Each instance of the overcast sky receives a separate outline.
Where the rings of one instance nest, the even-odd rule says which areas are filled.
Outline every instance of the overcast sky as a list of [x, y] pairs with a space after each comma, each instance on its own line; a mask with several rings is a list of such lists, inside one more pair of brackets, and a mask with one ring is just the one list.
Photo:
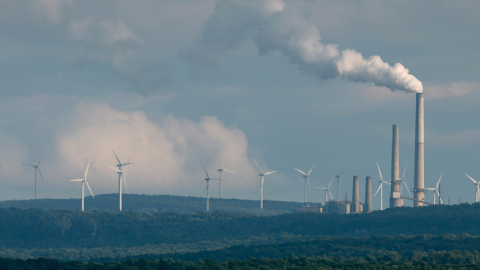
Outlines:
[[[354, 165], [342, 178], [342, 197], [351, 197], [353, 175], [359, 175], [362, 195], [366, 176], [372, 176], [374, 192], [378, 186], [377, 161], [386, 180], [390, 180], [392, 125], [399, 124], [401, 172], [408, 161], [405, 179], [411, 190], [413, 186], [415, 95], [422, 85], [425, 93], [425, 187], [433, 187], [443, 171], [442, 186], [444, 200], [475, 202], [475, 186], [463, 173], [480, 180], [479, 152], [480, 148], [480, 82], [478, 78], [480, 58], [480, 1], [375, 1], [265, 0], [261, 1], [221, 0], [106, 1], [66, 0], [0, 0], [0, 164], [0, 199], [28, 199], [34, 196], [34, 169], [21, 163], [36, 163], [44, 156], [40, 165], [45, 184], [38, 187], [38, 198], [71, 198], [80, 196], [80, 184], [67, 181], [82, 177], [88, 160], [92, 160], [88, 180], [95, 194], [117, 192], [116, 172], [108, 168], [116, 163], [112, 148], [122, 161], [135, 162], [125, 170], [129, 193], [187, 195], [200, 196], [205, 186], [205, 176], [200, 161], [204, 162], [212, 178], [217, 176], [217, 155], [226, 169], [235, 170], [237, 174], [224, 174], [224, 198], [259, 199], [260, 184], [253, 158], [266, 170], [278, 170], [265, 178], [265, 199], [303, 201], [303, 179], [294, 167], [307, 172], [315, 163], [310, 179], [311, 186], [327, 186], [332, 175], [327, 168], [340, 172]], [[312, 189], [308, 201], [324, 201], [324, 191]], [[211, 195], [218, 196], [217, 182], [212, 182]], [[378, 194], [373, 207], [379, 208]], [[337, 188], [333, 182], [331, 189], [335, 195]], [[384, 205], [390, 196], [384, 192]], [[425, 196], [432, 201], [432, 192]]]

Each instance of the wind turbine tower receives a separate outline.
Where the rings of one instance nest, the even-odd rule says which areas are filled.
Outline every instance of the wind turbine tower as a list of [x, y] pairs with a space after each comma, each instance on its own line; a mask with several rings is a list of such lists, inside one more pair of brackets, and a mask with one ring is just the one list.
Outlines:
[[222, 198], [222, 181], [225, 181], [223, 180], [222, 180], [221, 175], [223, 171], [232, 173], [236, 173], [233, 171], [232, 171], [224, 169], [223, 168], [221, 164], [219, 158], [218, 161], [220, 169], [216, 170], [219, 172], [219, 198]]
[[[212, 180], [221, 180], [219, 179], [210, 178], [206, 169], [203, 163], [204, 162], [201, 162], [207, 177], [206, 179], [205, 177], [206, 184], [207, 182], [206, 186], [207, 198], [206, 211], [209, 211], [209, 181]], [[203, 197], [203, 194], [202, 195]]]
[[29, 164], [23, 163], [23, 164], [34, 168], [35, 170], [35, 188], [34, 197], [36, 200], [37, 196], [37, 169], [38, 171], [42, 181], [43, 186], [44, 184], [43, 177], [40, 170], [39, 165], [41, 162], [43, 158], [43, 156], [36, 165]]
[[390, 185], [392, 183], [383, 180], [383, 177], [379, 166], [377, 161], [377, 165], [379, 172], [379, 174], [381, 181], [379, 181], [380, 185], [376, 192], [374, 196], [376, 196], [379, 191], [380, 191], [380, 198], [381, 210], [383, 210], [383, 184], [388, 184]]
[[327, 168], [328, 170], [334, 174], [337, 180], [337, 199], [338, 201], [340, 197], [341, 185], [341, 176], [353, 167], [352, 165], [351, 167], [346, 170], [343, 172], [339, 174], [338, 174], [335, 172]]
[[277, 171], [272, 171], [264, 173], [263, 171], [255, 160], [253, 158], [253, 160], [260, 171], [261, 173], [259, 175], [261, 178], [261, 184], [260, 197], [261, 209], [263, 209], [263, 191], [264, 177], [267, 175], [275, 173]]
[[126, 191], [128, 191], [125, 176], [124, 174], [125, 170], [124, 166], [125, 167], [135, 163], [130, 163], [129, 161], [126, 163], [122, 163], [119, 159], [115, 152], [112, 150], [118, 162], [119, 163], [115, 166], [118, 168], [110, 167], [110, 168], [116, 171], [119, 177], [118, 179], [119, 189], [119, 210], [122, 211], [122, 175], [123, 177], [123, 182], [125, 186]]
[[93, 199], [94, 197], [93, 193], [86, 179], [87, 178], [87, 174], [89, 169], [90, 160], [89, 159], [88, 164], [83, 179], [77, 179], [71, 180], [69, 181], [76, 182], [82, 182], [81, 190], [82, 206], [82, 211], [84, 211], [84, 186], [86, 182], [88, 188], [89, 189]]
[[308, 173], [304, 173], [304, 172], [296, 168], [295, 169], [302, 174], [302, 177], [304, 177], [304, 202], [306, 203], [308, 202], [307, 195], [307, 184], [308, 182], [308, 187], [310, 187], [309, 176], [315, 166], [314, 164]]

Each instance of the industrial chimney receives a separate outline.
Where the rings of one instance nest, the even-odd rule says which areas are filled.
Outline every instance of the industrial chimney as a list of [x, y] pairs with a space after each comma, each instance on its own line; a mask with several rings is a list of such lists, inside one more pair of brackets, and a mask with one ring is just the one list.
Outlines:
[[351, 212], [355, 213], [359, 213], [360, 208], [359, 195], [359, 183], [358, 176], [354, 176], [353, 179], [353, 190], [352, 201], [352, 205]]
[[424, 188], [424, 93], [416, 93], [416, 115], [415, 138], [415, 158], [414, 181], [414, 199], [416, 199], [414, 202], [414, 207], [423, 206], [425, 205], [421, 201], [425, 201]]
[[366, 184], [365, 199], [364, 213], [368, 213], [372, 212], [372, 197], [371, 182], [371, 178], [372, 177], [368, 176], [366, 178]]
[[403, 200], [400, 196], [400, 189], [399, 166], [399, 144], [398, 131], [398, 127], [395, 123], [392, 128], [393, 129], [392, 144], [392, 153], [391, 176], [391, 190], [390, 203], [390, 207], [399, 207], [403, 206]]

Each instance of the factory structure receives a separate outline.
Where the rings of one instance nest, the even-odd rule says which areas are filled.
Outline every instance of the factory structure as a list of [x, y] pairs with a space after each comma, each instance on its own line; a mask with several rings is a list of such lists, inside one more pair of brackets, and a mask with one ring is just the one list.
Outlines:
[[[389, 207], [400, 207], [404, 206], [404, 199], [412, 200], [415, 208], [427, 204], [432, 205], [425, 201], [424, 172], [424, 93], [416, 93], [416, 113], [415, 136], [415, 153], [414, 176], [414, 198], [403, 196], [401, 192], [401, 186], [404, 179], [400, 178], [399, 157], [399, 130], [398, 125], [394, 124], [392, 128], [392, 154], [391, 167], [390, 194]], [[353, 176], [353, 182], [352, 199], [350, 202], [346, 196], [345, 200], [329, 200], [319, 206], [312, 206], [308, 205], [298, 209], [299, 212], [336, 213], [340, 214], [369, 213], [372, 211], [372, 191], [371, 176], [366, 176], [365, 197], [364, 203], [360, 202], [359, 180], [358, 176]]]

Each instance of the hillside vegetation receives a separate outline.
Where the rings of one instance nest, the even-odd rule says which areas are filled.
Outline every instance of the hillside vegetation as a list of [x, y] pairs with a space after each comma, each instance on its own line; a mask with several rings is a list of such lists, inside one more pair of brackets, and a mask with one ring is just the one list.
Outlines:
[[452, 206], [435, 206], [419, 208], [398, 208], [358, 215], [346, 215], [305, 213], [285, 214], [273, 216], [259, 216], [230, 213], [206, 213], [200, 212], [188, 214], [158, 213], [141, 213], [127, 212], [123, 213], [93, 212], [86, 212], [66, 210], [52, 210], [44, 211], [36, 209], [23, 210], [14, 208], [0, 209], [0, 247], [0, 256], [25, 258], [43, 256], [65, 259], [80, 259], [85, 260], [102, 257], [124, 257], [217, 249], [237, 245], [280, 243], [301, 240], [309, 240], [322, 236], [354, 236], [359, 234], [381, 236], [415, 235], [424, 234], [442, 235], [447, 233], [460, 235], [466, 233], [479, 236], [478, 224], [480, 224], [480, 204], [463, 204]]
[[104, 264], [96, 263], [87, 263], [76, 261], [63, 262], [41, 258], [37, 259], [24, 260], [18, 259], [0, 259], [0, 268], [5, 270], [14, 269], [27, 269], [31, 270], [58, 269], [83, 270], [111, 270], [115, 269], [134, 270], [224, 270], [250, 269], [253, 270], [259, 269], [263, 270], [278, 269], [292, 270], [331, 269], [374, 269], [378, 270], [389, 269], [430, 269], [434, 270], [449, 269], [449, 270], [460, 269], [464, 270], [471, 269], [478, 269], [478, 265], [459, 265], [430, 263], [414, 261], [410, 262], [404, 262], [396, 261], [396, 257], [386, 257], [384, 261], [378, 262], [343, 260], [339, 261], [326, 258], [308, 258], [304, 257], [293, 257], [282, 259], [252, 259], [240, 261], [232, 260], [227, 262], [219, 263], [217, 261], [208, 259], [199, 261], [195, 263], [184, 261], [174, 261], [170, 260], [150, 261], [144, 259], [136, 260], [129, 260], [121, 263], [117, 262], [109, 262]]
[[[160, 212], [183, 213], [189, 213], [199, 211], [205, 211], [206, 203], [206, 198], [164, 195], [149, 195], [123, 194], [123, 210], [128, 211], [144, 213], [156, 213]], [[239, 213], [243, 213], [257, 215], [273, 215], [293, 212], [304, 204], [293, 202], [276, 201], [264, 200], [264, 210], [260, 210], [260, 202], [253, 200], [227, 199], [210, 198], [210, 209], [213, 211]], [[81, 199], [34, 199], [30, 200], [18, 200], [0, 201], [0, 208], [8, 208], [13, 207], [23, 209], [35, 208], [45, 210], [53, 209], [66, 210], [78, 210], [81, 206]], [[99, 211], [119, 213], [119, 199], [118, 194], [101, 194], [92, 198], [91, 196], [85, 197], [85, 210], [92, 211]]]

